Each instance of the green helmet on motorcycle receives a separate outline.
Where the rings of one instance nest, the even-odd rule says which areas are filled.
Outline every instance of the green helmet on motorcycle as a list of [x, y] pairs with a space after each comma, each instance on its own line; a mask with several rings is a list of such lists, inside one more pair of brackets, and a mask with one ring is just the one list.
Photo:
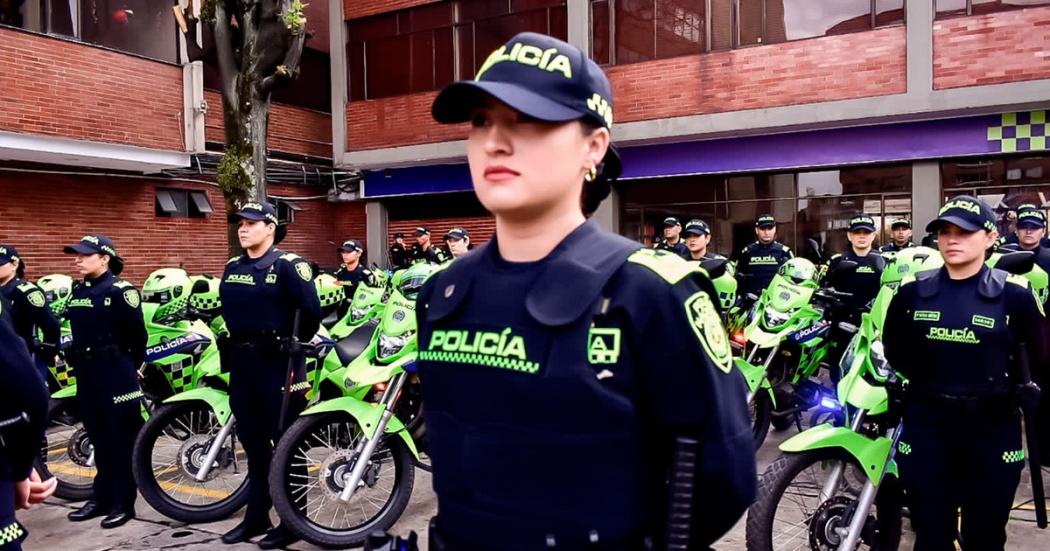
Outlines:
[[417, 296], [425, 281], [434, 273], [438, 271], [439, 267], [429, 263], [417, 263], [395, 275], [395, 287], [402, 296], [413, 301]]
[[44, 292], [48, 304], [55, 316], [60, 317], [64, 315], [72, 292], [73, 282], [73, 278], [64, 274], [51, 274], [38, 279], [37, 284]]
[[777, 274], [782, 277], [796, 284], [803, 284], [807, 282], [811, 282], [815, 283], [816, 267], [810, 260], [800, 257], [796, 257], [788, 260], [779, 268]]
[[341, 283], [332, 274], [320, 274], [314, 280], [314, 284], [322, 309], [328, 308], [339, 304], [345, 300], [345, 290]]
[[221, 314], [221, 301], [219, 293], [220, 279], [213, 276], [204, 274], [190, 277], [192, 284], [189, 302], [190, 307], [195, 311], [207, 317], [215, 317]]
[[904, 249], [895, 253], [884, 269], [881, 278], [881, 285], [896, 286], [907, 276], [916, 274], [923, 271], [938, 269], [944, 265], [943, 258], [938, 250], [927, 247], [919, 246]]
[[142, 302], [156, 304], [155, 319], [160, 319], [183, 316], [189, 304], [193, 284], [186, 271], [180, 268], [162, 268], [151, 273], [144, 283], [142, 290]]

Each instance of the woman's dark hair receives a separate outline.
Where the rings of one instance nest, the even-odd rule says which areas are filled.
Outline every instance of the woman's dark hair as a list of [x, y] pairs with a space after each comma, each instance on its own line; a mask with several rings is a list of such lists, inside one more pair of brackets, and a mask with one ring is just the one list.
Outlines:
[[[605, 176], [604, 171], [604, 163], [597, 165], [597, 176], [593, 182], [585, 182], [581, 194], [581, 207], [584, 215], [588, 217], [594, 213], [598, 208], [603, 200], [610, 194], [612, 181]], [[588, 117], [580, 118], [581, 127], [585, 136], [588, 136], [595, 131], [605, 126]]]

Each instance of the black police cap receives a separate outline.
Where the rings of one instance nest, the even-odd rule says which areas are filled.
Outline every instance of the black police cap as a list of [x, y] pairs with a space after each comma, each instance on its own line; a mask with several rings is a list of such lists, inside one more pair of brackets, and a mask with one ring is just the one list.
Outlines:
[[[613, 121], [612, 94], [611, 85], [600, 67], [575, 46], [543, 34], [526, 32], [518, 34], [487, 57], [473, 81], [460, 81], [450, 84], [439, 93], [432, 106], [432, 116], [438, 122], [447, 124], [467, 122], [474, 108], [482, 104], [486, 97], [491, 97], [532, 118], [549, 122], [563, 122], [586, 119], [611, 130]], [[602, 175], [611, 180], [620, 176], [622, 165], [618, 152], [610, 145], [603, 161]]]
[[872, 232], [876, 231], [874, 218], [866, 214], [860, 214], [850, 218], [848, 231], [853, 232], [866, 230]]
[[363, 252], [363, 247], [361, 243], [356, 240], [351, 239], [342, 243], [338, 250], [342, 252]]
[[755, 226], [759, 228], [773, 227], [776, 226], [776, 221], [774, 216], [770, 214], [763, 214], [758, 217], [755, 222]]
[[949, 223], [957, 226], [966, 231], [973, 232], [983, 229], [990, 232], [996, 230], [994, 211], [983, 201], [975, 197], [967, 195], [959, 195], [950, 199], [940, 210], [937, 218], [930, 222], [926, 227], [926, 232], [937, 232], [944, 224]]
[[697, 219], [693, 219], [686, 224], [683, 230], [683, 234], [691, 235], [706, 235], [710, 233], [710, 228], [708, 224], [702, 220]]
[[78, 243], [64, 247], [63, 251], [67, 254], [81, 254], [88, 255], [97, 254], [108, 255], [110, 258], [110, 271], [115, 275], [119, 275], [123, 269], [123, 258], [118, 255], [114, 242], [109, 238], [102, 234], [95, 233], [83, 236]]

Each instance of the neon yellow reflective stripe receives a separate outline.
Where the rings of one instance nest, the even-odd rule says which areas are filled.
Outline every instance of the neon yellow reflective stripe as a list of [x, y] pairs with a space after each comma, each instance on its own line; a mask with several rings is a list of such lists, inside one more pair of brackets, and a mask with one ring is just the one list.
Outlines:
[[119, 404], [129, 402], [142, 397], [143, 395], [142, 390], [136, 391], [114, 397], [113, 402], [115, 404]]
[[21, 540], [26, 534], [24, 528], [16, 521], [0, 530], [0, 546], [9, 544]]
[[676, 254], [648, 249], [640, 249], [629, 257], [627, 261], [645, 266], [659, 275], [669, 283], [674, 285], [698, 269], [698, 264], [687, 262]]
[[473, 353], [434, 351], [419, 351], [420, 360], [448, 363], [467, 364], [492, 367], [535, 374], [539, 369], [539, 363], [530, 361]]

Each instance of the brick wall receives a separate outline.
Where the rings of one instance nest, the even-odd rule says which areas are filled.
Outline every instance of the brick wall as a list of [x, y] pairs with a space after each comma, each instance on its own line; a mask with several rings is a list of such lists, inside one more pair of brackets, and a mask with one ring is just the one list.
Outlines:
[[344, 18], [349, 19], [358, 18], [386, 12], [395, 11], [420, 5], [437, 2], [441, 0], [344, 0]]
[[[892, 27], [868, 32], [863, 32], [611, 67], [607, 71], [614, 89], [615, 119], [619, 123], [668, 117], [744, 110], [904, 93], [906, 89], [905, 28]], [[347, 111], [348, 146], [351, 151], [460, 139], [466, 136], [466, 126], [443, 126], [431, 121], [430, 107], [436, 92], [390, 98], [350, 102]]]
[[[104, 177], [78, 177], [0, 172], [0, 221], [0, 242], [13, 243], [27, 260], [28, 276], [33, 279], [55, 272], [75, 275], [71, 258], [62, 253], [62, 247], [76, 241], [87, 232], [100, 232], [112, 237], [127, 263], [124, 276], [138, 286], [152, 270], [181, 263], [192, 273], [221, 273], [227, 259], [226, 230], [221, 194], [216, 187], [200, 184]], [[303, 210], [297, 212], [287, 238], [281, 247], [325, 266], [337, 264], [334, 242], [343, 238], [333, 233], [333, 228], [359, 228], [363, 238], [364, 208], [362, 203], [334, 204], [322, 199], [300, 201]], [[204, 218], [161, 218], [154, 214], [155, 187], [205, 190], [216, 212]], [[323, 195], [327, 189], [273, 185], [270, 191], [272, 195], [293, 197]]]
[[182, 70], [175, 66], [130, 56], [81, 44], [9, 29], [0, 29], [0, 130], [180, 151], [185, 149], [182, 133], [183, 97]]
[[943, 89], [1050, 78], [1050, 6], [975, 16], [934, 21], [934, 88]]
[[[279, 103], [271, 103], [268, 139], [268, 145], [271, 151], [314, 156], [324, 158], [332, 158], [332, 142], [331, 116], [326, 113]], [[205, 136], [207, 141], [221, 143], [225, 142], [223, 116], [221, 95], [217, 92], [208, 90], [204, 94], [209, 107], [205, 120]]]

